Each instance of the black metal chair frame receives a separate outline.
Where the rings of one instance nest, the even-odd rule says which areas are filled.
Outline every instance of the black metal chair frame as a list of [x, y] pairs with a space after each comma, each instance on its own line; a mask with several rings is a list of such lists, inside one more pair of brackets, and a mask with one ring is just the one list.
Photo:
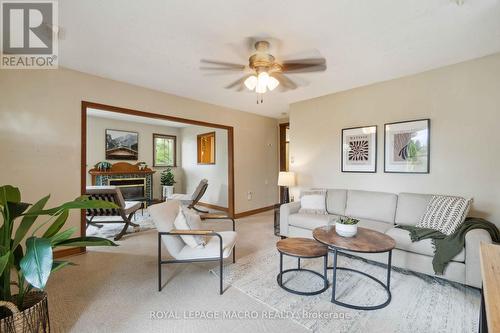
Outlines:
[[[159, 232], [158, 235], [158, 291], [160, 292], [162, 289], [162, 273], [161, 266], [165, 264], [180, 263], [191, 263], [202, 262], [219, 261], [220, 277], [219, 276], [220, 288], [220, 295], [222, 295], [224, 291], [223, 288], [223, 264], [224, 260], [223, 255], [223, 246], [222, 237], [219, 233], [209, 230], [173, 230], [169, 232]], [[195, 235], [214, 236], [218, 237], [220, 250], [219, 257], [214, 258], [192, 259], [187, 259], [177, 260], [179, 259], [162, 260], [162, 254], [161, 250], [162, 246], [161, 242], [162, 236], [167, 235], [173, 236], [188, 235]], [[235, 263], [235, 250], [233, 247], [233, 263]], [[234, 230], [234, 220], [233, 222], [233, 232]]]

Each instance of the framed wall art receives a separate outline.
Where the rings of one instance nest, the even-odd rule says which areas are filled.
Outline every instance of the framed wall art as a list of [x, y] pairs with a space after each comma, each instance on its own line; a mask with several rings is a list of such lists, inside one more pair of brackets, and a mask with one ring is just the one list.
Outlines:
[[106, 140], [105, 145], [105, 155], [107, 160], [138, 160], [138, 133], [136, 132], [117, 130], [109, 129], [105, 129], [105, 136]]
[[342, 172], [353, 172], [374, 173], [376, 172], [377, 158], [377, 126], [366, 126], [364, 127], [359, 127], [342, 129], [342, 146], [341, 169]]
[[420, 120], [408, 121], [385, 124], [385, 130], [384, 134], [385, 142], [384, 172], [389, 173], [429, 173], [430, 169], [430, 119], [422, 119]]

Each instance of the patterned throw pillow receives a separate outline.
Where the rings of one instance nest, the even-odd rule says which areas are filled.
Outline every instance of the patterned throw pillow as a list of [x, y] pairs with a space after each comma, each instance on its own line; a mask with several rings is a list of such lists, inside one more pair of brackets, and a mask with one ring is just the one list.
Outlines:
[[307, 190], [301, 192], [300, 198], [301, 206], [299, 213], [312, 214], [318, 214], [325, 215], [327, 214], [326, 207], [326, 190]]
[[427, 209], [420, 222], [416, 225], [417, 227], [426, 228], [437, 230], [447, 235], [453, 234], [463, 222], [467, 216], [471, 205], [472, 199], [466, 199], [461, 197], [449, 196], [433, 196], [428, 205]]
[[[177, 216], [174, 221], [174, 225], [177, 230], [197, 230], [201, 229], [201, 219], [198, 214], [192, 213], [188, 209], [184, 208], [180, 208]], [[203, 237], [199, 235], [180, 235], [185, 244], [193, 248], [200, 248], [205, 247], [206, 243]]]

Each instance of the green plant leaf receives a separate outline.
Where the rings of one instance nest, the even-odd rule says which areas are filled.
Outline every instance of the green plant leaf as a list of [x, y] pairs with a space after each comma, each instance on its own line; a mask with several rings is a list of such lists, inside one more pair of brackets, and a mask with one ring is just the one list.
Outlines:
[[65, 240], [61, 242], [58, 242], [56, 246], [72, 246], [76, 247], [83, 246], [119, 246], [110, 240], [104, 238], [96, 237], [76, 237], [78, 238], [73, 238]]
[[19, 272], [21, 270], [20, 266], [20, 262], [22, 259], [24, 255], [23, 249], [21, 245], [18, 245], [15, 249], [13, 253], [14, 263], [14, 265]]
[[5, 185], [0, 187], [0, 205], [5, 206], [7, 202], [16, 203], [20, 202], [21, 198], [21, 197], [19, 189], [10, 185]]
[[52, 265], [51, 273], [55, 272], [66, 266], [70, 265], [74, 266], [75, 264], [71, 262], [67, 261], [54, 261]]
[[9, 259], [11, 252], [9, 251], [4, 254], [5, 255], [0, 256], [0, 274], [1, 276], [3, 272], [9, 261]]
[[56, 234], [64, 225], [69, 215], [69, 211], [66, 210], [61, 213], [46, 231], [43, 235], [42, 237], [46, 238], [50, 238]]
[[44, 289], [51, 272], [53, 261], [52, 250], [50, 242], [48, 239], [42, 238], [31, 237], [27, 239], [26, 244], [27, 249], [26, 254], [20, 263], [22, 273], [28, 283], [29, 283], [36, 288], [40, 289]]
[[31, 204], [20, 202], [15, 203], [11, 202], [7, 202], [7, 208], [9, 211], [9, 217], [11, 221], [20, 216], [21, 216], [30, 205]]
[[53, 236], [49, 239], [53, 247], [56, 247], [58, 243], [66, 240], [74, 233], [76, 229], [75, 228], [71, 228], [64, 231]]
[[49, 199], [51, 195], [47, 195], [47, 196], [41, 199], [32, 206], [27, 212], [21, 221], [19, 226], [16, 231], [12, 248], [16, 248], [19, 243], [20, 243], [34, 223], [39, 215], [34, 213], [35, 212], [42, 210]]
[[30, 214], [43, 215], [53, 215], [58, 214], [65, 210], [76, 209], [86, 209], [101, 208], [105, 209], [114, 208], [120, 208], [116, 204], [107, 201], [101, 200], [91, 200], [86, 196], [80, 196], [74, 200], [63, 204], [57, 207], [51, 209], [45, 210], [41, 210], [37, 212], [28, 213], [24, 215]]

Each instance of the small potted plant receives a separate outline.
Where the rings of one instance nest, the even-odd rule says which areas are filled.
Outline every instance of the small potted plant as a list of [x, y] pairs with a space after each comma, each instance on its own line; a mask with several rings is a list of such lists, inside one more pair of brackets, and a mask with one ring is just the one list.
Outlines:
[[171, 167], [166, 168], [161, 174], [161, 181], [163, 198], [166, 199], [172, 197], [172, 196], [174, 192], [174, 184], [176, 183], [173, 172]]
[[[82, 237], [70, 238], [77, 228], [63, 229], [71, 210], [99, 208], [118, 208], [114, 203], [98, 200], [90, 200], [87, 196], [83, 196], [54, 208], [46, 209], [45, 206], [49, 199], [49, 194], [32, 205], [22, 202], [19, 189], [10, 185], [0, 186], [0, 317], [0, 332], [16, 333], [21, 332], [50, 332], [50, 326], [48, 312], [47, 295], [44, 290], [50, 274], [72, 263], [53, 259], [53, 249], [61, 247], [102, 246], [117, 246], [112, 241], [97, 237]], [[38, 223], [38, 217], [44, 217], [45, 221]]]
[[101, 161], [94, 165], [95, 168], [99, 171], [106, 171], [110, 170], [112, 166], [111, 163], [110, 163], [106, 161]]
[[339, 217], [336, 221], [335, 226], [335, 230], [337, 234], [343, 237], [354, 237], [357, 233], [357, 225], [359, 221], [359, 220], [353, 218], [347, 217]]

